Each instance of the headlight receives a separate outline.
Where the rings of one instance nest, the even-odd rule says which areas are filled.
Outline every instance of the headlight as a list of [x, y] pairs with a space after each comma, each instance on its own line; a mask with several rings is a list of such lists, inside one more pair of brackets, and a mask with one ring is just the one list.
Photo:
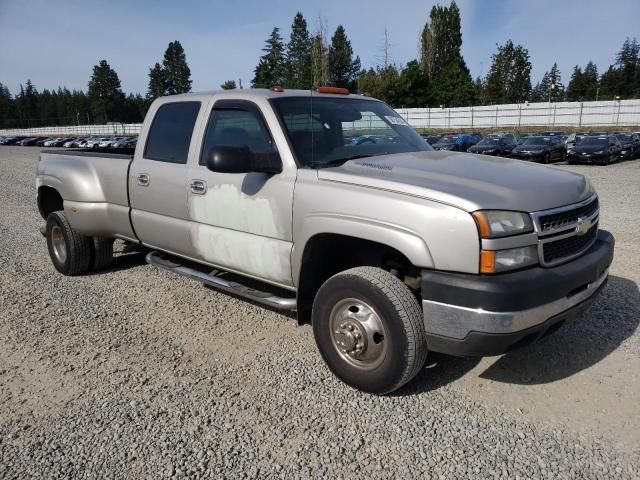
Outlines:
[[484, 150], [483, 154], [484, 153], [489, 154], [497, 152], [496, 151], [496, 149], [487, 149], [489, 150]]
[[602, 150], [594, 152], [594, 154], [599, 155], [606, 153], [603, 151], [605, 150]]
[[476, 222], [480, 236], [485, 239], [502, 237], [526, 233], [533, 231], [532, 223], [529, 214], [521, 212], [489, 210], [480, 210], [472, 214]]
[[481, 259], [480, 272], [487, 274], [498, 273], [530, 266], [538, 263], [538, 255], [536, 245], [511, 249], [494, 251], [484, 250], [481, 251]]

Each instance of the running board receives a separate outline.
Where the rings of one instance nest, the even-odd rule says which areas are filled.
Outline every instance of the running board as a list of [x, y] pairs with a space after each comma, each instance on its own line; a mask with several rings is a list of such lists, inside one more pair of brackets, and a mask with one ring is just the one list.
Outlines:
[[218, 276], [208, 274], [161, 257], [159, 252], [153, 251], [146, 255], [146, 262], [150, 264], [190, 278], [216, 288], [251, 300], [277, 309], [292, 311], [296, 309], [296, 298], [292, 297], [280, 297], [269, 292], [257, 290], [246, 286], [236, 282], [228, 281]]

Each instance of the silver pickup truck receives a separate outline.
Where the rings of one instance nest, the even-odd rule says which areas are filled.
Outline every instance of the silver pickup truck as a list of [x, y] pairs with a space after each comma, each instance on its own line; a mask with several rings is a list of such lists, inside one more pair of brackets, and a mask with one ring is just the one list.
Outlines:
[[50, 257], [56, 269], [67, 276], [107, 267], [112, 259], [114, 238], [148, 247], [148, 263], [277, 309], [296, 310], [300, 322], [311, 322], [318, 349], [330, 369], [344, 382], [363, 391], [381, 394], [396, 390], [414, 377], [424, 365], [428, 350], [462, 356], [496, 355], [540, 338], [586, 309], [606, 281], [615, 246], [612, 235], [598, 228], [599, 200], [588, 179], [576, 173], [515, 160], [447, 151], [435, 152], [396, 112], [380, 101], [338, 89], [320, 88], [313, 92], [272, 89], [177, 95], [155, 100], [146, 117], [135, 150], [43, 150], [37, 170], [37, 203], [43, 219]]

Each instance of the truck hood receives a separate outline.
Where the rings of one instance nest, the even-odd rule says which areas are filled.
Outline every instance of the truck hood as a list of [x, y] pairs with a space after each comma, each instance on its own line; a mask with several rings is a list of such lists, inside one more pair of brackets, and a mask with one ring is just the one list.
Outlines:
[[428, 199], [455, 206], [470, 212], [481, 209], [503, 209], [530, 212], [558, 207], [578, 202], [592, 195], [595, 191], [588, 179], [582, 175], [552, 167], [510, 159], [444, 151], [422, 151], [351, 160], [340, 166], [318, 170], [318, 179], [396, 192]]

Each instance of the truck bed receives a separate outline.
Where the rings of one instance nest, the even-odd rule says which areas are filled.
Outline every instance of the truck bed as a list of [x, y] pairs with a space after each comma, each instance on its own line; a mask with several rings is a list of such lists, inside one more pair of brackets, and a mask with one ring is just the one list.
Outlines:
[[135, 149], [124, 149], [106, 148], [102, 149], [46, 149], [41, 151], [37, 172], [36, 186], [39, 192], [42, 185], [56, 190], [64, 200], [64, 210], [72, 227], [86, 235], [116, 237], [132, 240], [136, 239], [129, 217], [129, 206], [128, 183], [129, 169]]

